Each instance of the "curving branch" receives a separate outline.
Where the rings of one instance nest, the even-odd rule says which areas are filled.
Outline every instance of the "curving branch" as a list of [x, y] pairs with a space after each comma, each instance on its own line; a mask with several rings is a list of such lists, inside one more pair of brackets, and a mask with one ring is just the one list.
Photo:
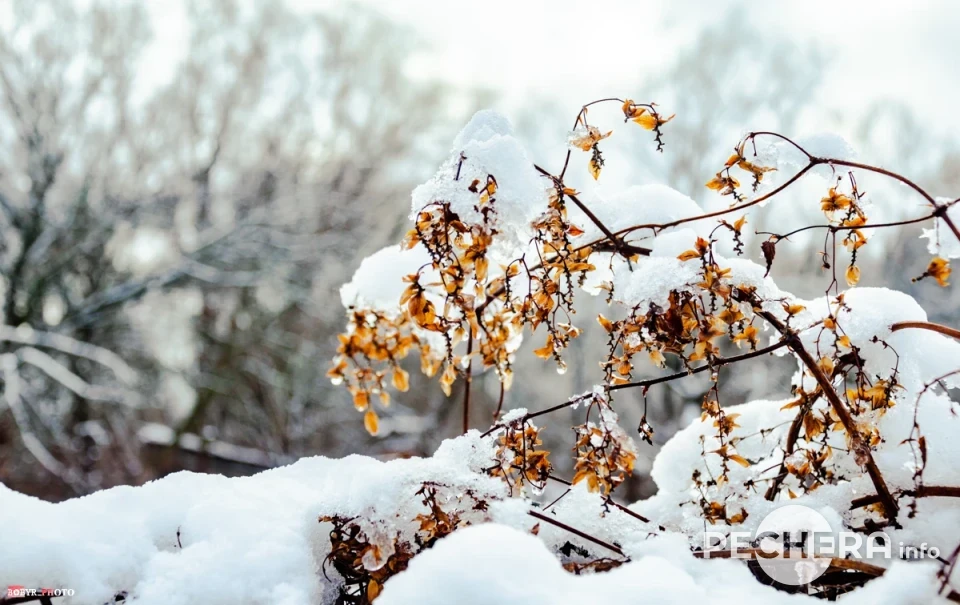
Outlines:
[[65, 354], [90, 360], [109, 369], [123, 382], [129, 385], [137, 383], [137, 372], [125, 362], [122, 358], [111, 351], [95, 345], [78, 340], [62, 334], [37, 330], [27, 326], [16, 328], [0, 324], [0, 340], [40, 348], [49, 348]]
[[931, 331], [960, 340], [960, 330], [955, 329], [947, 326], [930, 322], [920, 321], [909, 321], [905, 322], [899, 322], [892, 325], [890, 329], [894, 332], [906, 329], [922, 329]]
[[873, 457], [869, 444], [865, 442], [852, 416], [840, 398], [830, 380], [804, 346], [794, 330], [788, 327], [771, 313], [760, 309], [760, 303], [755, 294], [746, 295], [741, 290], [735, 290], [735, 296], [746, 302], [753, 304], [757, 314], [764, 319], [787, 340], [789, 348], [801, 361], [817, 382], [826, 398], [850, 437], [852, 450], [857, 458], [857, 462], [866, 469], [877, 491], [884, 508], [884, 514], [890, 522], [895, 523], [899, 510], [899, 505], [891, 494]]

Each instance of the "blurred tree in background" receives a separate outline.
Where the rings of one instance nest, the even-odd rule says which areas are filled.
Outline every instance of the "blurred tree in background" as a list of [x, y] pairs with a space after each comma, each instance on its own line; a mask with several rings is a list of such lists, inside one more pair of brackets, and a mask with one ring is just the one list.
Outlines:
[[[442, 151], [435, 135], [449, 132], [449, 92], [436, 83], [412, 81], [403, 74], [413, 35], [356, 5], [316, 16], [293, 14], [276, 3], [188, 2], [189, 45], [170, 80], [158, 85], [142, 56], [150, 38], [150, 20], [142, 3], [101, 2], [80, 11], [72, 1], [14, 1], [12, 30], [0, 40], [0, 267], [4, 330], [1, 335], [4, 398], [0, 404], [0, 479], [15, 489], [59, 498], [120, 483], [136, 483], [180, 466], [242, 472], [312, 453], [339, 455], [362, 448], [368, 438], [341, 404], [323, 375], [343, 313], [336, 293], [362, 257], [393, 239], [408, 207], [402, 201], [421, 175], [414, 167]], [[374, 451], [395, 447], [389, 440], [379, 442]], [[185, 448], [206, 453], [185, 459]]]

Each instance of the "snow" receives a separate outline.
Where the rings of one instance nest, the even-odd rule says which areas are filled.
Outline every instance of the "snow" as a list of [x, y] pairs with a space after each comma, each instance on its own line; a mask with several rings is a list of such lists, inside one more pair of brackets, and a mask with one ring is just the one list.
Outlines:
[[[598, 191], [582, 194], [579, 198], [604, 225], [614, 232], [638, 225], [659, 225], [703, 215], [703, 211], [695, 201], [686, 195], [668, 186], [661, 184], [644, 184], [632, 186], [607, 196]], [[583, 230], [583, 234], [573, 240], [579, 243], [592, 241], [602, 236], [601, 230], [574, 204], [568, 203], [568, 215], [571, 221]], [[693, 228], [698, 235], [705, 236], [716, 223], [716, 219], [703, 219], [684, 224], [683, 228]], [[645, 235], [647, 232], [638, 231], [637, 234]]]
[[[960, 242], [942, 219], [936, 218], [933, 229], [924, 229], [921, 237], [928, 240], [928, 251], [932, 254], [941, 256], [949, 259], [960, 258]], [[955, 225], [960, 226], [960, 205], [956, 204], [955, 200], [947, 198], [936, 198], [937, 202], [942, 205], [954, 204], [947, 209], [947, 215]]]
[[0, 550], [0, 585], [49, 586], [52, 582], [75, 591], [74, 597], [56, 601], [68, 604], [98, 604], [112, 601], [115, 593], [126, 591], [141, 604], [252, 603], [297, 605], [331, 600], [335, 590], [326, 590], [321, 566], [329, 548], [328, 530], [317, 519], [323, 515], [361, 516], [390, 525], [397, 516], [412, 519], [422, 508], [421, 498], [414, 494], [426, 480], [497, 497], [504, 494], [504, 483], [476, 472], [493, 457], [488, 444], [475, 433], [444, 443], [433, 458], [382, 462], [358, 455], [338, 460], [317, 457], [241, 479], [181, 472], [139, 487], [119, 487], [56, 504], [18, 494], [0, 485], [0, 517], [5, 547]]
[[[865, 362], [864, 370], [871, 375], [889, 375], [893, 368], [898, 365], [900, 381], [909, 392], [916, 392], [926, 383], [957, 368], [953, 360], [960, 359], [960, 343], [942, 335], [925, 330], [911, 329], [891, 332], [891, 326], [897, 322], [927, 321], [927, 314], [912, 297], [904, 293], [884, 288], [849, 288], [844, 294], [845, 309], [840, 309], [833, 297], [807, 301], [796, 299], [795, 303], [803, 305], [807, 308], [795, 316], [794, 325], [810, 325], [815, 327], [802, 331], [801, 336], [807, 348], [816, 351], [819, 338], [819, 350], [827, 350], [834, 345], [836, 335], [814, 325], [829, 315], [835, 315], [842, 335], [846, 335], [854, 346], [860, 349]], [[956, 377], [948, 377], [946, 383], [951, 386], [960, 385]]]
[[[810, 159], [795, 146], [789, 142], [775, 137], [761, 135], [756, 140], [757, 162], [760, 166], [773, 166], [778, 170], [767, 177], [765, 181], [785, 180], [807, 165]], [[795, 138], [794, 142], [813, 157], [850, 161], [858, 160], [858, 154], [851, 144], [842, 137], [832, 133], [818, 133]], [[828, 166], [818, 166], [812, 170], [812, 174], [817, 174], [828, 180], [835, 178], [834, 171]], [[747, 158], [753, 161], [752, 144], [748, 144], [744, 151]]]
[[801, 136], [795, 141], [809, 153], [816, 157], [826, 158], [849, 161], [854, 161], [858, 159], [858, 153], [850, 143], [844, 138], [836, 133], [824, 132]]
[[[698, 560], [678, 541], [667, 538], [651, 539], [635, 552], [633, 560], [607, 573], [578, 575], [567, 573], [543, 542], [528, 534], [494, 523], [456, 532], [413, 560], [407, 570], [388, 582], [377, 602], [381, 605], [417, 604], [422, 605], [447, 605], [453, 601], [464, 605], [493, 603], [535, 605], [594, 603], [646, 604], [655, 603], [685, 605], [689, 603], [709, 605], [753, 603], [778, 604], [796, 604], [805, 600], [803, 596], [790, 595], [758, 583], [743, 563], [727, 560]], [[847, 604], [926, 603], [935, 598], [934, 570], [931, 565], [899, 564], [889, 574], [843, 600]]]
[[[650, 257], [643, 257], [629, 264], [621, 259], [614, 259], [612, 279], [615, 286], [614, 299], [629, 307], [638, 306], [644, 310], [651, 303], [666, 309], [670, 291], [694, 291], [696, 284], [702, 281], [702, 264], [697, 260], [680, 261], [677, 257], [684, 252], [694, 248], [698, 235], [693, 229], [686, 228], [662, 234], [653, 241]], [[749, 260], [738, 258], [727, 258], [717, 255], [716, 261], [721, 267], [732, 269], [731, 274], [723, 279], [733, 285], [757, 287], [759, 295], [766, 299], [778, 299], [786, 296], [776, 286], [771, 278], [765, 276], [765, 268]]]
[[[875, 459], [891, 491], [913, 488], [914, 456], [908, 444], [915, 412], [926, 443], [928, 458], [923, 477], [927, 485], [957, 485], [956, 460], [960, 459], [960, 446], [954, 436], [960, 432], [960, 421], [948, 396], [931, 389], [917, 399], [924, 386], [955, 367], [960, 355], [960, 344], [944, 336], [924, 330], [890, 330], [891, 325], [900, 321], [924, 321], [927, 315], [910, 296], [883, 288], [852, 288], [843, 296], [848, 310], [838, 312], [836, 303], [830, 306], [842, 334], [847, 335], [863, 359], [864, 373], [874, 378], [891, 377], [895, 367], [902, 388], [895, 393], [895, 405], [887, 410], [867, 412], [857, 418], [862, 424], [875, 426], [884, 439], [874, 450]], [[764, 500], [763, 489], [747, 487], [752, 484], [763, 486], [779, 472], [785, 436], [797, 409], [783, 409], [792, 399], [772, 401], [764, 400], [723, 407], [727, 415], [737, 414], [736, 452], [751, 462], [748, 467], [730, 464], [727, 483], [699, 488], [690, 476], [695, 469], [705, 478], [721, 474], [721, 457], [710, 453], [721, 446], [712, 418], [698, 419], [667, 442], [654, 461], [651, 475], [659, 489], [657, 495], [632, 506], [639, 513], [689, 537], [692, 545], [700, 545], [705, 525], [697, 503], [701, 497], [727, 505], [728, 514], [743, 509], [750, 513], [737, 529], [752, 531], [764, 516], [784, 503]], [[836, 454], [848, 446], [841, 433], [830, 433], [828, 442], [835, 450], [832, 467], [839, 481], [806, 494], [791, 476], [784, 483], [799, 494], [787, 502], [806, 505], [832, 517], [840, 515], [847, 528], [862, 525], [865, 511], [847, 511], [849, 501], [861, 495], [877, 493], [871, 481], [851, 457]], [[934, 499], [919, 501], [916, 518], [899, 517], [904, 528], [887, 530], [895, 543], [935, 545], [942, 550], [951, 550], [960, 540], [960, 513], [952, 503]], [[808, 307], [791, 319], [795, 326], [811, 325], [829, 314], [827, 298], [813, 301], [791, 301]], [[834, 334], [818, 326], [800, 331], [803, 346], [811, 350], [827, 351], [832, 349]], [[812, 377], [798, 371], [793, 382], [801, 380], [808, 391], [814, 388]], [[813, 407], [814, 412], [824, 411], [827, 405], [822, 399]], [[954, 376], [946, 380], [948, 386], [959, 385]], [[803, 451], [805, 441], [801, 435], [797, 451]], [[873, 561], [886, 567], [889, 562]]]
[[[360, 519], [370, 536], [410, 535], [416, 530], [410, 520], [425, 510], [417, 491], [426, 481], [451, 487], [451, 493], [482, 492], [493, 502], [487, 513], [472, 511], [472, 526], [458, 530], [413, 558], [408, 568], [387, 581], [377, 603], [582, 603], [586, 602], [661, 603], [798, 603], [804, 600], [758, 583], [742, 561], [696, 559], [689, 549], [705, 526], [695, 507], [688, 503], [693, 493], [689, 482], [690, 470], [716, 464], [701, 453], [700, 436], [711, 438], [712, 426], [698, 420], [669, 441], [657, 457], [652, 473], [661, 493], [632, 507], [657, 521], [649, 524], [605, 504], [602, 497], [579, 484], [545, 514], [622, 548], [629, 561], [607, 573], [576, 575], [564, 570], [556, 553], [567, 541], [601, 556], [621, 557], [526, 513], [538, 507], [526, 498], [507, 498], [505, 484], [483, 473], [494, 455], [494, 436], [483, 438], [475, 431], [445, 442], [432, 458], [382, 462], [356, 455], [340, 460], [310, 458], [247, 478], [228, 478], [182, 472], [140, 487], [120, 487], [54, 505], [0, 487], [0, 518], [6, 543], [17, 546], [0, 551], [0, 584], [49, 585], [52, 579], [76, 592], [64, 604], [104, 603], [123, 590], [138, 603], [277, 603], [295, 605], [332, 601], [337, 591], [337, 573], [323, 564], [329, 550], [329, 524], [318, 522], [318, 517], [336, 515]], [[750, 528], [783, 502], [769, 502], [743, 488], [743, 482], [779, 460], [777, 446], [792, 412], [781, 409], [784, 401], [758, 401], [726, 409], [738, 414], [744, 435], [763, 427], [775, 427], [766, 437], [740, 441], [738, 452], [756, 462], [747, 469], [734, 464], [727, 485], [728, 507], [740, 502], [752, 512], [742, 527]], [[927, 603], [935, 599], [934, 565], [894, 563], [887, 575], [846, 597], [844, 603]], [[930, 446], [932, 459], [944, 461], [930, 468], [931, 480], [955, 476], [957, 418], [951, 419], [948, 400], [937, 394], [920, 410]], [[906, 520], [904, 530], [891, 530], [892, 538], [910, 543], [949, 544], [960, 537], [960, 512], [941, 501], [923, 500], [917, 520]], [[850, 523], [853, 513], [839, 512], [852, 495], [872, 492], [868, 479], [858, 472], [844, 482], [789, 501], [815, 507], [837, 526]], [[881, 465], [897, 486], [910, 474], [902, 465], [908, 449], [890, 439], [877, 454]], [[896, 407], [881, 419], [894, 427], [903, 421]]]
[[451, 210], [467, 225], [483, 224], [484, 218], [479, 209], [479, 195], [468, 188], [476, 180], [482, 190], [490, 176], [495, 178], [497, 187], [491, 203], [495, 213], [492, 224], [499, 232], [492, 249], [491, 260], [504, 265], [523, 255], [533, 234], [531, 223], [547, 210], [549, 181], [536, 170], [524, 147], [514, 135], [512, 127], [507, 119], [496, 112], [486, 110], [476, 113], [456, 138], [449, 158], [432, 179], [416, 188], [412, 194], [411, 219], [415, 219], [420, 211], [431, 204], [438, 202], [448, 202]]
[[351, 307], [397, 313], [399, 309], [399, 300], [408, 284], [402, 281], [404, 276], [414, 274], [425, 265], [429, 267], [431, 260], [427, 250], [419, 245], [407, 250], [402, 249], [399, 245], [390, 245], [364, 259], [350, 281], [342, 286], [340, 290], [341, 302], [345, 308]]
[[[784, 446], [797, 410], [792, 392], [814, 393], [815, 381], [801, 364], [779, 398], [723, 403], [723, 415], [737, 420], [730, 434], [720, 436], [713, 416], [696, 417], [661, 448], [650, 468], [658, 493], [623, 510], [579, 482], [545, 508], [536, 489], [511, 486], [488, 472], [498, 467], [498, 432], [483, 438], [477, 430], [444, 442], [433, 456], [385, 462], [357, 455], [338, 460], [316, 457], [240, 479], [181, 472], [139, 487], [120, 487], [53, 505], [0, 487], [0, 519], [5, 547], [0, 553], [0, 585], [57, 586], [76, 591], [64, 604], [105, 603], [123, 591], [137, 604], [238, 603], [333, 603], [345, 580], [328, 563], [334, 517], [348, 519], [382, 552], [365, 551], [361, 560], [367, 570], [381, 569], [398, 544], [421, 545], [419, 516], [429, 511], [422, 489], [428, 485], [443, 492], [443, 505], [456, 508], [461, 527], [411, 559], [409, 567], [386, 581], [377, 603], [775, 603], [813, 602], [760, 584], [741, 561], [696, 559], [690, 548], [702, 546], [705, 531], [755, 530], [767, 514], [787, 504], [803, 504], [823, 514], [833, 530], [864, 526], [876, 513], [864, 508], [849, 510], [852, 499], [877, 492], [873, 482], [849, 450], [845, 433], [827, 428], [817, 440], [800, 433], [789, 458]], [[861, 411], [855, 418], [862, 430], [879, 432], [871, 453], [890, 489], [896, 494], [915, 487], [914, 418], [922, 428], [928, 459], [922, 476], [927, 485], [960, 485], [960, 420], [953, 402], [935, 381], [956, 368], [960, 343], [935, 332], [891, 329], [899, 321], [926, 321], [926, 311], [909, 295], [883, 288], [851, 288], [837, 295], [803, 301], [779, 289], [762, 264], [714, 249], [724, 285], [751, 289], [762, 301], [762, 309], [788, 324], [815, 358], [835, 357], [840, 349], [856, 350], [865, 381], [897, 381], [891, 406]], [[482, 110], [464, 127], [436, 176], [413, 191], [411, 219], [430, 206], [445, 204], [467, 227], [481, 227], [494, 235], [489, 253], [493, 270], [531, 253], [532, 223], [547, 210], [549, 181], [539, 173], [504, 116]], [[666, 309], [671, 291], [702, 293], [702, 260], [679, 260], [717, 225], [716, 219], [700, 219], [664, 230], [634, 233], [628, 240], [651, 248], [651, 254], [628, 261], [618, 255], [596, 254], [584, 290], [611, 282], [614, 303], [646, 313], [651, 304]], [[344, 307], [396, 316], [406, 277], [423, 269], [421, 283], [437, 309], [446, 301], [428, 251], [419, 243], [408, 249], [391, 245], [366, 258], [340, 293]], [[668, 223], [705, 214], [694, 200], [664, 185], [646, 183], [606, 196], [598, 189], [580, 197], [610, 230]], [[844, 603], [928, 603], [936, 598], [935, 564], [872, 561], [889, 569], [886, 575], [844, 597]], [[900, 526], [887, 529], [894, 542], [937, 545], [946, 554], [960, 541], [960, 509], [948, 498], [924, 498], [916, 503], [917, 516], [900, 513]], [[164, 425], [145, 425], [139, 433], [144, 441], [252, 461], [256, 454], [191, 435], [177, 437]], [[758, 146], [759, 164], [778, 168], [763, 184], [771, 188], [807, 164], [806, 156], [784, 140]], [[829, 449], [831, 476], [815, 483], [787, 474], [773, 501], [763, 495], [784, 464], [796, 464], [818, 448]], [[851, 160], [856, 154], [844, 140], [829, 134], [797, 140], [814, 156]], [[960, 258], [960, 247], [939, 225], [926, 233], [931, 253]], [[598, 422], [631, 453], [639, 453], [612, 409], [603, 408]], [[577, 245], [600, 236], [599, 228], [571, 202], [568, 216], [584, 233], [571, 236]], [[624, 564], [604, 573], [571, 573], [564, 568], [598, 558], [610, 557]], [[726, 515], [708, 525], [704, 504], [723, 506]], [[520, 422], [527, 410], [517, 408], [503, 415], [503, 423]], [[156, 302], [130, 311], [146, 324]], [[591, 541], [531, 513], [571, 526], [596, 538]], [[822, 419], [829, 404], [820, 396], [810, 411]], [[191, 356], [166, 360], [170, 368], [187, 367]], [[743, 463], [726, 464], [719, 449], [735, 453]], [[960, 375], [942, 379], [945, 387], [960, 387]], [[842, 395], [850, 387], [841, 376], [833, 387]], [[197, 305], [183, 305], [178, 314], [191, 317]], [[482, 200], [489, 179], [495, 179], [496, 190]], [[816, 173], [833, 179], [831, 167], [822, 165]], [[766, 325], [772, 343], [782, 338]], [[512, 335], [510, 354], [522, 339]], [[428, 340], [442, 335], [417, 331]]]

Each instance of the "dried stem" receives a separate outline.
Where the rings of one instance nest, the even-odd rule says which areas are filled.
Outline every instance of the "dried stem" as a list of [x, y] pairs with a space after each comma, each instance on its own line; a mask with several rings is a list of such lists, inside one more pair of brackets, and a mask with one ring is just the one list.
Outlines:
[[467, 433], [469, 429], [470, 402], [472, 386], [472, 362], [473, 336], [471, 327], [471, 334], [468, 341], [467, 350], [466, 354], [468, 359], [468, 365], [466, 372], [464, 390], [463, 410], [462, 429], [462, 433]]
[[[841, 570], [861, 572], [870, 576], [877, 577], [883, 576], [887, 569], [882, 567], [854, 559], [849, 559], [834, 557], [829, 559], [829, 570]], [[695, 557], [705, 559], [719, 559], [742, 558], [757, 559], [770, 554], [758, 548], [746, 548], [733, 551], [728, 550], [708, 551], [698, 551], [693, 553]], [[956, 591], [952, 590], [948, 593], [940, 595], [953, 602], [960, 603], [960, 594]]]
[[[634, 247], [624, 242], [607, 227], [603, 223], [575, 194], [568, 191], [564, 191], [565, 197], [571, 199], [574, 203], [600, 230], [614, 247], [615, 251], [627, 257], [636, 254], [649, 254], [650, 250], [645, 248]], [[553, 180], [556, 185], [563, 191], [564, 187], [561, 177], [554, 176], [538, 165], [533, 166], [543, 175]]]
[[560, 528], [586, 540], [587, 540], [614, 552], [618, 555], [625, 556], [622, 550], [618, 547], [559, 521], [553, 518], [536, 511], [528, 511], [529, 515], [542, 521]]
[[895, 332], [900, 330], [912, 328], [923, 329], [939, 333], [960, 340], [960, 330], [934, 323], [919, 321], [909, 321], [905, 322], [900, 322], [896, 323], [891, 326], [891, 332]]
[[[605, 500], [605, 504], [613, 506], [628, 515], [640, 521], [647, 523], [651, 522], [649, 519], [640, 514], [613, 500], [611, 496], [606, 496]], [[551, 474], [548, 478], [562, 484], [572, 487], [574, 483]], [[664, 529], [661, 525], [659, 529], [663, 530]]]
[[500, 385], [500, 391], [497, 408], [494, 413], [493, 418], [494, 424], [498, 421], [502, 413], [503, 406], [505, 398], [505, 391], [506, 391], [504, 383], [501, 380]]
[[780, 465], [778, 473], [772, 480], [764, 496], [766, 500], [773, 501], [779, 491], [780, 486], [787, 475], [786, 468], [786, 461], [793, 452], [802, 427], [804, 418], [809, 411], [809, 405], [805, 402], [801, 405], [797, 414], [791, 424], [787, 434], [784, 446], [784, 455]]
[[[610, 385], [606, 387], [609, 392], [628, 388], [647, 387], [707, 371], [716, 369], [726, 365], [765, 355], [789, 345], [786, 340], [782, 340], [772, 345], [739, 355], [724, 358], [720, 357], [713, 359], [711, 363], [695, 368], [656, 378], [615, 385]], [[539, 411], [536, 415], [543, 413]]]
[[753, 303], [757, 313], [786, 338], [789, 347], [814, 377], [849, 436], [851, 441], [851, 449], [866, 468], [884, 506], [884, 515], [892, 522], [896, 522], [899, 506], [891, 494], [873, 457], [869, 444], [865, 443], [852, 416], [836, 392], [831, 382], [818, 365], [816, 361], [805, 348], [796, 333], [769, 312], [760, 310], [760, 302], [754, 294], [744, 297], [742, 291], [737, 290], [741, 295], [741, 299]]
[[[960, 487], [950, 486], [929, 486], [923, 485], [916, 489], [900, 491], [900, 497], [949, 497], [960, 498]], [[879, 495], [874, 494], [857, 498], [851, 501], [851, 510], [871, 505], [882, 501]]]

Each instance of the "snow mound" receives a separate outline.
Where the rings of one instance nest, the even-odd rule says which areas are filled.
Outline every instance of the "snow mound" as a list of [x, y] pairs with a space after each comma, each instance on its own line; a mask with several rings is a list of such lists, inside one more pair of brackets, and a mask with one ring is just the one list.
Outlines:
[[[659, 235], [653, 242], [651, 255], [629, 264], [621, 259], [614, 259], [612, 281], [615, 286], [614, 299], [630, 307], [638, 306], [644, 309], [651, 303], [666, 309], [671, 291], [697, 291], [696, 284], [702, 281], [702, 267], [699, 261], [682, 261], [677, 257], [684, 252], [694, 248], [698, 235], [693, 229], [685, 228]], [[749, 260], [738, 258], [727, 258], [717, 255], [715, 260], [721, 267], [731, 269], [730, 275], [723, 279], [732, 285], [756, 288], [758, 295], [767, 300], [781, 299], [788, 296], [778, 289], [771, 278], [765, 276], [766, 268]]]
[[418, 269], [431, 263], [431, 259], [426, 249], [419, 245], [407, 250], [402, 249], [399, 245], [392, 245], [383, 248], [363, 260], [350, 281], [342, 286], [340, 290], [341, 302], [345, 308], [353, 307], [363, 309], [370, 309], [387, 312], [398, 312], [400, 297], [408, 284], [403, 281], [404, 276], [417, 273]]
[[297, 605], [332, 601], [336, 592], [326, 577], [336, 578], [336, 572], [322, 567], [329, 550], [329, 528], [317, 521], [320, 516], [338, 515], [371, 519], [414, 518], [422, 509], [422, 499], [414, 495], [425, 480], [491, 494], [504, 494], [504, 483], [477, 472], [493, 458], [488, 444], [476, 432], [444, 443], [433, 458], [384, 461], [354, 455], [340, 460], [315, 457], [250, 477], [236, 478], [181, 472], [139, 487], [119, 487], [56, 504], [18, 494], [0, 485], [0, 518], [5, 546], [0, 551], [0, 585], [51, 586], [73, 589], [76, 595], [56, 601], [68, 605], [113, 603], [114, 595], [123, 591], [138, 604], [186, 605], [191, 603]]
[[[705, 214], [700, 206], [688, 196], [668, 186], [661, 184], [645, 184], [632, 186], [609, 196], [604, 196], [598, 193], [584, 193], [578, 197], [604, 225], [614, 232], [635, 226], [667, 224], [682, 219], [692, 219]], [[585, 232], [573, 240], [577, 242], [587, 242], [603, 237], [600, 229], [575, 204], [567, 203], [570, 221]], [[716, 219], [703, 219], [684, 224], [684, 228], [693, 228], [699, 236], [706, 235], [711, 227], [716, 224]]]
[[[462, 530], [442, 540], [433, 548], [413, 560], [408, 569], [389, 581], [377, 602], [381, 605], [447, 605], [452, 602], [464, 605], [496, 603], [500, 604], [551, 605], [593, 603], [645, 604], [650, 603], [672, 604], [739, 605], [744, 603], [797, 604], [809, 598], [784, 593], [758, 583], [745, 566], [730, 560], [697, 560], [681, 542], [667, 538], [650, 539], [631, 562], [603, 574], [574, 575], [566, 572], [553, 554], [534, 536], [498, 524], [486, 524]], [[887, 575], [843, 600], [852, 605], [882, 603], [897, 604], [926, 602], [935, 598], [934, 571], [930, 565], [896, 565]]]

